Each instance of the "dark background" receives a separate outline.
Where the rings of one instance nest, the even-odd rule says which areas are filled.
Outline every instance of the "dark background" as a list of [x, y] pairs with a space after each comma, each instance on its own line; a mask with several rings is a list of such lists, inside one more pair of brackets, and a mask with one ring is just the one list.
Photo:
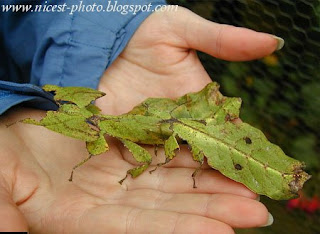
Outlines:
[[[241, 97], [243, 101], [241, 116], [243, 120], [263, 130], [269, 140], [278, 145], [289, 155], [306, 163], [308, 173], [312, 174], [312, 179], [306, 183], [299, 205], [296, 209], [289, 209], [288, 201], [273, 201], [263, 196], [262, 200], [276, 220], [271, 227], [246, 230], [237, 230], [237, 233], [250, 233], [254, 234], [271, 233], [315, 234], [320, 232], [320, 205], [316, 211], [310, 212], [305, 207], [310, 205], [312, 198], [314, 203], [319, 202], [320, 190], [320, 0], [219, 0], [203, 1], [181, 0], [168, 0], [168, 3], [181, 5], [209, 20], [221, 23], [244, 27], [273, 34], [284, 38], [286, 43], [283, 49], [263, 59], [250, 62], [228, 62], [215, 59], [200, 52], [199, 56], [212, 79], [220, 83], [223, 95]], [[236, 34], [234, 40], [237, 41]]]

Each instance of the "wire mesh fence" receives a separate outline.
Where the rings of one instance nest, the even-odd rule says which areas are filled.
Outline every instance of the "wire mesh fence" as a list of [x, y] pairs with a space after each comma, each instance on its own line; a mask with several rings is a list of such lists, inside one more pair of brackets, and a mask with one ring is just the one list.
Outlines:
[[223, 85], [227, 93], [238, 95], [243, 94], [245, 113], [244, 117], [262, 126], [272, 140], [276, 141], [283, 146], [288, 153], [308, 163], [309, 167], [315, 167], [319, 166], [320, 101], [320, 1], [301, 0], [297, 1], [289, 1], [283, 0], [279, 1], [267, 0], [262, 1], [254, 0], [226, 0], [222, 1], [213, 1], [214, 6], [212, 13], [214, 20], [218, 22], [247, 27], [258, 31], [262, 31], [283, 37], [286, 41], [286, 46], [280, 51], [263, 59], [249, 63], [226, 63], [215, 60], [209, 65], [209, 70], [214, 72], [216, 77]]
[[[285, 47], [271, 55], [259, 60], [248, 62], [228, 62], [215, 59], [207, 55], [199, 53], [200, 58], [211, 77], [220, 83], [223, 93], [229, 96], [237, 96], [243, 98], [242, 119], [262, 129], [269, 139], [282, 147], [287, 154], [298, 159], [306, 162], [308, 169], [314, 176], [307, 186], [309, 195], [320, 194], [320, 78], [320, 0], [217, 0], [205, 1], [173, 0], [168, 2], [184, 6], [212, 21], [243, 27], [276, 35], [285, 39]], [[293, 233], [320, 233], [320, 215], [315, 218], [318, 226], [306, 224], [308, 219], [313, 225], [315, 220], [299, 216], [300, 220], [295, 223], [304, 222], [300, 227], [296, 226]], [[278, 233], [273, 230], [265, 233]], [[237, 34], [233, 39], [237, 41]]]

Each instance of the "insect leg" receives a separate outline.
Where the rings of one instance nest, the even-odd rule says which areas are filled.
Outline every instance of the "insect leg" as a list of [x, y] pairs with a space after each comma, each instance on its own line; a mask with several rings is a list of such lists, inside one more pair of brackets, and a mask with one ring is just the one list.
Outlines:
[[122, 184], [125, 179], [126, 179], [128, 175], [131, 175], [132, 178], [135, 178], [144, 172], [149, 166], [152, 160], [152, 157], [149, 152], [142, 147], [135, 143], [131, 141], [122, 139], [121, 140], [123, 143], [128, 149], [130, 151], [137, 162], [142, 163], [142, 165], [131, 169], [127, 171], [126, 175], [123, 179], [118, 182], [121, 184]]
[[200, 170], [204, 162], [204, 155], [202, 151], [197, 147], [194, 145], [190, 145], [192, 144], [188, 143], [191, 151], [192, 152], [192, 156], [194, 161], [199, 162], [199, 164], [200, 164], [198, 168], [196, 168], [192, 175], [193, 183], [193, 188], [197, 188], [196, 185], [195, 178], [197, 174]]
[[[154, 169], [149, 171], [150, 175], [151, 174], [159, 167], [157, 166], [160, 166], [164, 164], [168, 162], [165, 162], [165, 163], [161, 163], [157, 164], [155, 168]], [[155, 145], [154, 148], [154, 153], [157, 158], [158, 155], [158, 151], [159, 145]]]
[[95, 156], [91, 154], [90, 153], [89, 157], [88, 157], [73, 167], [72, 172], [71, 170], [71, 174], [69, 179], [70, 183], [73, 179], [73, 174], [75, 169], [76, 169], [85, 163], [90, 159], [91, 159], [92, 156]]
[[192, 174], [193, 184], [193, 188], [197, 188], [195, 180], [195, 178], [197, 174], [200, 170], [203, 164], [203, 160], [202, 162], [200, 162], [199, 168], [198, 166]]
[[159, 145], [155, 145], [154, 148], [154, 153], [157, 158], [158, 155], [158, 151]]
[[180, 149], [179, 148], [179, 145], [176, 139], [176, 135], [175, 133], [172, 135], [165, 141], [164, 146], [164, 147], [166, 158], [165, 162], [157, 164], [156, 168], [148, 172], [150, 173], [150, 174], [156, 170], [157, 168], [166, 164], [172, 160], [176, 155], [176, 150]]
[[[191, 143], [189, 142], [191, 141], [187, 141], [187, 142], [192, 153], [193, 160], [200, 163], [199, 167], [195, 169], [195, 170], [192, 174], [193, 184], [193, 188], [197, 188], [195, 178], [197, 174], [200, 170], [204, 162], [204, 154], [200, 148], [199, 148], [195, 145]], [[185, 140], [179, 134], [179, 132], [177, 132], [177, 134], [181, 139]]]
[[167, 158], [166, 158], [165, 162], [161, 163], [158, 163], [155, 168], [149, 171], [150, 174], [152, 174], [155, 170], [156, 172], [157, 168], [162, 166], [170, 162], [172, 160]]
[[100, 135], [98, 139], [94, 141], [90, 142], [86, 142], [86, 147], [89, 154], [89, 157], [85, 159], [73, 167], [69, 180], [70, 181], [72, 181], [73, 177], [73, 173], [75, 169], [79, 167], [85, 163], [93, 156], [101, 154], [107, 151], [108, 151], [109, 148], [107, 143], [102, 132]]

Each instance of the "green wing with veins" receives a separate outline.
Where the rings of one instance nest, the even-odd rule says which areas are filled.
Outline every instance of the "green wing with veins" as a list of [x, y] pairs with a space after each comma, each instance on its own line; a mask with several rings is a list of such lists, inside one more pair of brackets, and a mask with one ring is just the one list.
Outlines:
[[305, 165], [298, 161], [285, 155], [283, 151], [277, 146], [269, 142], [261, 131], [245, 123], [241, 123], [235, 124], [231, 122], [227, 122], [219, 125], [215, 119], [206, 119], [205, 123], [201, 123], [190, 119], [182, 119], [178, 122], [173, 124], [173, 130], [179, 137], [188, 142], [191, 148], [197, 147], [197, 151], [201, 151], [207, 159], [209, 166], [219, 171], [226, 176], [245, 185], [254, 192], [265, 195], [277, 200], [293, 198], [297, 196], [297, 192], [302, 188], [303, 184], [310, 176], [302, 170]]
[[[151, 163], [152, 157], [140, 144], [157, 145], [163, 145], [166, 158], [165, 162], [158, 164], [160, 166], [167, 163], [175, 157], [175, 153], [179, 148], [179, 143], [186, 142], [190, 147], [194, 159], [201, 166], [206, 158], [210, 166], [228, 177], [245, 185], [254, 192], [268, 196], [274, 199], [289, 199], [297, 196], [297, 192], [301, 189], [303, 185], [310, 177], [307, 173], [303, 171], [304, 164], [285, 155], [279, 147], [269, 142], [261, 131], [247, 124], [236, 121], [239, 117], [241, 98], [231, 98], [223, 96], [219, 91], [219, 84], [212, 82], [199, 92], [187, 94], [175, 100], [164, 98], [149, 98], [126, 114], [118, 116], [112, 116], [100, 114], [100, 109], [91, 102], [105, 94], [91, 89], [77, 87], [61, 87], [50, 85], [45, 86], [43, 90], [55, 92], [55, 99], [60, 106], [59, 111], [48, 111], [46, 117], [39, 121], [27, 119], [22, 122], [26, 123], [40, 125], [65, 135], [85, 141], [90, 157], [76, 165], [74, 169], [86, 162], [92, 155], [96, 155], [106, 152], [108, 148], [104, 136], [108, 135], [119, 139], [127, 147], [134, 157], [141, 165], [126, 172], [134, 178], [145, 171]], [[200, 167], [193, 174], [193, 179]], [[122, 183], [126, 177], [118, 182]]]

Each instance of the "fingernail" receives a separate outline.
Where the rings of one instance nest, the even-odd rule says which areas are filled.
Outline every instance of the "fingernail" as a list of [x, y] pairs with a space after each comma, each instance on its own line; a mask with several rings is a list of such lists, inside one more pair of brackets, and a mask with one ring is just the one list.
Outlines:
[[261, 227], [266, 227], [272, 225], [274, 220], [273, 215], [272, 217], [271, 213], [269, 213], [268, 220], [266, 224]]
[[277, 40], [277, 48], [276, 49], [277, 51], [283, 48], [285, 42], [284, 39], [283, 39], [280, 37], [273, 35], [272, 36], [273, 38]]

